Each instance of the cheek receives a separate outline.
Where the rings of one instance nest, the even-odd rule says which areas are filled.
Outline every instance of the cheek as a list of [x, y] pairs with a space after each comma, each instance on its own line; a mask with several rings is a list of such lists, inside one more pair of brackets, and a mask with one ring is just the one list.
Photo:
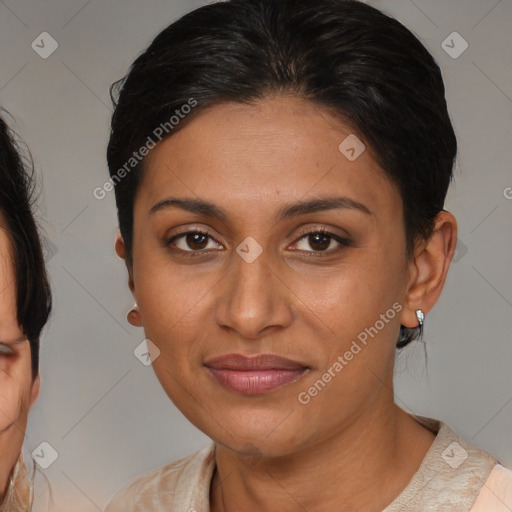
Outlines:
[[201, 284], [197, 280], [186, 283], [172, 278], [163, 274], [156, 280], [146, 279], [143, 286], [139, 287], [137, 295], [137, 302], [141, 313], [148, 338], [155, 337], [153, 341], [158, 345], [165, 340], [174, 339], [190, 329], [198, 328], [196, 321], [197, 315], [204, 307], [201, 303], [201, 297], [205, 293]]
[[[375, 251], [354, 252], [344, 265], [340, 265], [328, 272], [296, 272], [287, 279], [293, 292], [306, 307], [301, 306], [306, 317], [317, 317], [327, 335], [338, 337], [342, 341], [355, 336], [366, 328], [371, 326], [396, 303], [402, 301], [404, 265], [398, 256], [394, 258], [384, 258], [381, 253], [377, 255]], [[385, 319], [396, 325], [397, 318], [396, 311], [392, 309]]]
[[5, 371], [0, 371], [0, 432], [15, 422], [20, 427], [19, 423], [25, 423], [28, 410], [28, 398], [29, 390], [24, 382], [22, 384], [11, 378]]
[[26, 345], [15, 358], [7, 357], [0, 357], [0, 431], [15, 422], [20, 429], [24, 430], [30, 406], [30, 398], [32, 386], [32, 373], [30, 353], [30, 349], [27, 342]]
[[159, 250], [149, 249], [140, 254], [139, 262], [134, 261], [136, 278], [135, 284], [137, 303], [141, 312], [147, 337], [158, 346], [169, 340], [175, 340], [186, 337], [186, 333], [200, 330], [208, 316], [206, 311], [209, 295], [221, 277], [218, 270], [199, 265], [177, 265], [169, 262], [167, 258]]
[[193, 279], [188, 282], [170, 274], [165, 270], [157, 277], [148, 275], [141, 279], [142, 284], [137, 290], [137, 300], [143, 320], [145, 336], [155, 344], [159, 351], [158, 357], [153, 361], [153, 368], [164, 389], [174, 401], [176, 398], [173, 391], [178, 386], [177, 382], [186, 382], [197, 369], [193, 366], [199, 362], [201, 357], [200, 349], [204, 346], [203, 331], [207, 331], [204, 305], [201, 301], [202, 294], [199, 280]]

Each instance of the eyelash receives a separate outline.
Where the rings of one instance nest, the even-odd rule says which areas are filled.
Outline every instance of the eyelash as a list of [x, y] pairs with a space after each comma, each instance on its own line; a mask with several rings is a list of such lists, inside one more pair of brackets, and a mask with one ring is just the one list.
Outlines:
[[309, 254], [316, 256], [314, 257], [323, 256], [327, 256], [338, 252], [344, 248], [350, 246], [351, 242], [348, 238], [337, 235], [327, 230], [326, 228], [319, 227], [315, 228], [305, 229], [299, 233], [299, 237], [294, 244], [306, 237], [311, 235], [320, 234], [325, 235], [331, 239], [337, 242], [340, 246], [334, 250], [316, 251], [303, 251]]
[[[293, 243], [295, 244], [307, 236], [318, 234], [322, 234], [339, 243], [341, 247], [333, 250], [317, 251], [299, 251], [301, 252], [305, 252], [316, 257], [320, 256], [329, 255], [351, 245], [350, 239], [342, 237], [331, 232], [324, 228], [313, 228], [311, 229], [306, 229], [299, 233], [299, 238]], [[165, 247], [170, 247], [172, 243], [181, 238], [191, 234], [201, 234], [213, 240], [220, 245], [222, 245], [204, 229], [197, 228], [192, 230], [177, 234], [172, 237], [165, 242]], [[191, 250], [175, 249], [184, 253], [188, 253], [188, 257], [195, 257], [203, 255], [211, 250], [204, 249], [198, 250]]]

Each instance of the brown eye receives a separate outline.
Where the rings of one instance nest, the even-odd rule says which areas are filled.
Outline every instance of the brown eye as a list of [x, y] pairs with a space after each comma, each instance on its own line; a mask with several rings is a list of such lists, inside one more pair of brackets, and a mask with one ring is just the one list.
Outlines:
[[307, 252], [314, 253], [328, 253], [328, 254], [336, 252], [341, 249], [350, 245], [350, 241], [347, 239], [330, 232], [322, 230], [304, 232], [301, 237], [294, 243], [296, 249]]
[[208, 249], [215, 249], [220, 247], [222, 248], [221, 244], [215, 241], [207, 232], [197, 231], [189, 231], [172, 237], [165, 243], [169, 247], [174, 247], [185, 252], [199, 252]]
[[204, 249], [207, 245], [208, 241], [208, 237], [201, 233], [193, 233], [185, 235], [185, 239], [186, 243], [191, 249], [198, 250]]
[[316, 233], [308, 236], [308, 241], [313, 250], [318, 251], [324, 251], [329, 248], [332, 238], [328, 235], [324, 233]]
[[4, 356], [13, 355], [15, 352], [12, 348], [5, 344], [4, 343], [0, 343], [0, 356]]

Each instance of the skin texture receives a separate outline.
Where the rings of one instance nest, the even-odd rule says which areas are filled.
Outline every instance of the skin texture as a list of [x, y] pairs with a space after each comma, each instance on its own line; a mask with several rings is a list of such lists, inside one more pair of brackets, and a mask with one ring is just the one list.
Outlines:
[[[208, 108], [170, 138], [157, 145], [148, 157], [145, 175], [136, 197], [134, 212], [133, 266], [128, 265], [130, 287], [141, 312], [134, 323], [144, 327], [146, 336], [161, 350], [152, 367], [166, 392], [186, 417], [219, 444], [210, 502], [212, 511], [230, 510], [295, 511], [302, 507], [319, 512], [337, 510], [342, 502], [344, 511], [381, 510], [399, 494], [417, 469], [435, 437], [393, 403], [393, 366], [400, 323], [411, 328], [417, 325], [415, 310], [421, 308], [427, 315], [440, 294], [455, 247], [456, 221], [449, 213], [439, 213], [433, 237], [418, 244], [414, 256], [408, 261], [401, 200], [398, 190], [373, 160], [369, 147], [352, 163], [337, 148], [353, 130], [314, 105], [294, 97], [274, 96], [250, 106], [227, 103]], [[205, 360], [229, 353], [251, 355], [269, 353], [293, 359], [311, 368], [301, 379], [264, 395], [245, 396], [221, 387], [204, 366]], [[361, 333], [397, 302], [403, 308], [306, 406], [298, 402], [298, 395], [313, 385]], [[365, 205], [371, 214], [352, 208], [333, 209], [277, 220], [277, 211], [288, 203], [340, 195]], [[227, 212], [224, 221], [170, 206], [151, 213], [152, 206], [170, 196], [210, 201]], [[246, 237], [253, 237], [264, 251], [253, 263], [246, 263], [235, 250]], [[304, 234], [319, 226], [351, 242], [345, 246], [332, 239], [316, 241]], [[196, 241], [182, 237], [166, 245], [173, 236], [201, 227], [212, 237]], [[119, 257], [127, 256], [120, 235], [115, 246]]]
[[13, 352], [8, 355], [0, 354], [0, 503], [4, 496], [8, 483], [9, 475], [20, 454], [26, 428], [29, 410], [39, 394], [40, 382], [39, 377], [32, 378], [31, 358], [30, 347], [28, 340], [22, 340], [24, 336], [16, 317], [16, 299], [14, 273], [11, 252], [11, 243], [8, 233], [5, 228], [5, 219], [0, 215], [0, 260], [0, 342], [8, 347]]

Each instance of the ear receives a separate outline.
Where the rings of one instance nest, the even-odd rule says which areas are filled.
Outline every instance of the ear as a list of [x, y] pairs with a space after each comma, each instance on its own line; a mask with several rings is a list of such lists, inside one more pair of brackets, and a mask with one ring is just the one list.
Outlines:
[[38, 397], [40, 393], [41, 381], [39, 374], [33, 379], [32, 386], [30, 396], [30, 408], [34, 404]]
[[125, 244], [120, 232], [118, 232], [116, 236], [114, 246], [116, 254], [125, 262], [128, 272], [128, 285], [135, 298], [135, 289], [131, 266], [127, 259], [127, 253]]
[[434, 223], [434, 229], [429, 239], [421, 242], [415, 248], [414, 255], [409, 264], [406, 294], [401, 320], [402, 325], [412, 328], [417, 327], [418, 323], [416, 316], [416, 310], [421, 309], [425, 315], [431, 310], [437, 301], [444, 286], [451, 261], [455, 252], [457, 236], [457, 224], [454, 216], [450, 212], [442, 211], [436, 217]]

